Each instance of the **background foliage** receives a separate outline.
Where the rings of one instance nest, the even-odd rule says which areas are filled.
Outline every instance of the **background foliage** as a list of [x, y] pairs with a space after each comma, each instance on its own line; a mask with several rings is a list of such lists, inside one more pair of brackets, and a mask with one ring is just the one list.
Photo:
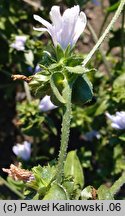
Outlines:
[[[67, 0], [54, 0], [50, 1], [46, 0], [41, 1], [19, 0], [10, 0], [0, 0], [0, 43], [1, 47], [0, 60], [0, 96], [1, 100], [0, 111], [0, 175], [6, 179], [1, 167], [9, 167], [10, 163], [16, 163], [20, 160], [12, 153], [12, 147], [15, 143], [27, 140], [32, 143], [32, 155], [29, 161], [21, 161], [23, 168], [28, 169], [39, 164], [42, 166], [48, 163], [55, 164], [55, 158], [57, 159], [59, 148], [60, 138], [61, 116], [62, 112], [61, 108], [56, 109], [48, 112], [41, 112], [39, 108], [40, 101], [32, 96], [30, 103], [27, 97], [26, 90], [23, 82], [17, 81], [13, 82], [10, 75], [21, 74], [28, 76], [33, 74], [38, 63], [42, 63], [44, 50], [48, 51], [52, 49], [52, 43], [48, 35], [33, 31], [33, 25], [37, 25], [33, 19], [33, 13], [37, 14], [49, 20], [48, 15], [51, 7], [56, 4], [61, 6], [62, 10], [75, 4], [79, 4], [81, 8], [87, 14], [88, 20], [98, 37], [102, 34], [103, 30], [117, 8], [119, 3], [114, 0], [107, 1]], [[84, 175], [83, 179], [78, 179], [79, 183], [84, 181], [84, 187], [91, 185], [97, 189], [103, 184], [107, 187], [110, 186], [121, 176], [125, 169], [125, 141], [124, 130], [120, 131], [114, 130], [111, 126], [105, 115], [106, 112], [113, 114], [117, 111], [124, 111], [125, 103], [125, 73], [124, 54], [125, 34], [123, 22], [124, 17], [122, 14], [108, 38], [101, 48], [91, 60], [89, 67], [95, 67], [97, 70], [88, 75], [93, 84], [94, 88], [94, 96], [92, 101], [84, 107], [73, 106], [70, 141], [68, 151], [76, 150], [77, 156], [81, 163]], [[77, 44], [75, 52], [80, 54], [83, 59], [95, 43], [95, 39], [88, 25], [85, 32], [81, 37]], [[25, 46], [25, 51], [17, 51], [10, 46], [14, 41], [16, 35], [27, 35], [27, 40]], [[19, 198], [5, 186], [3, 179], [1, 179], [0, 194], [0, 199], [8, 199]], [[14, 184], [14, 187], [22, 193], [24, 189], [22, 183], [15, 185], [10, 178], [7, 183], [10, 185]], [[125, 191], [124, 186], [115, 198], [119, 199], [125, 199]], [[76, 170], [75, 178], [76, 182], [78, 173]], [[100, 13], [101, 15], [100, 21], [97, 20]], [[54, 189], [60, 186], [54, 185]], [[103, 50], [104, 56], [102, 54]]]

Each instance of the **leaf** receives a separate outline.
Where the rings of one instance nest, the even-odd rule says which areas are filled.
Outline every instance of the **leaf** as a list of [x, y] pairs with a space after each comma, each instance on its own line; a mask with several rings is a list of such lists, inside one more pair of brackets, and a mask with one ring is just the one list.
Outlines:
[[48, 75], [44, 75], [44, 74], [43, 70], [42, 72], [40, 72], [34, 75], [32, 80], [30, 81], [29, 85], [31, 89], [31, 91], [36, 95], [34, 96], [40, 97], [44, 97], [46, 94], [47, 96], [47, 94], [50, 89], [49, 82], [50, 76]]
[[105, 186], [106, 185], [102, 185], [98, 188], [97, 192], [99, 201], [100, 200], [114, 200], [114, 198], [110, 192], [110, 189]]
[[15, 181], [12, 177], [8, 176], [7, 179], [7, 180], [9, 184], [12, 188], [16, 188], [16, 190], [23, 190], [24, 186], [24, 182], [22, 181], [17, 180], [19, 181]]
[[83, 74], [90, 71], [90, 70], [81, 66], [77, 66], [73, 67], [66, 66], [65, 68], [69, 71], [67, 72], [78, 74]]
[[118, 103], [121, 101], [123, 101], [124, 103], [125, 99], [125, 90], [124, 92], [125, 86], [125, 74], [124, 73], [122, 74], [118, 77], [116, 78], [113, 84], [113, 94], [114, 98], [113, 99]]
[[61, 185], [54, 183], [49, 190], [45, 196], [44, 196], [43, 200], [67, 200], [68, 198], [66, 191]]
[[26, 63], [27, 64], [33, 67], [34, 56], [32, 51], [30, 49], [28, 52], [25, 52], [24, 57], [25, 55]]
[[74, 103], [80, 106], [81, 106], [86, 103], [92, 100], [93, 94], [93, 90], [91, 82], [89, 81], [86, 75], [81, 76], [83, 77], [78, 77], [75, 82], [73, 86], [72, 94], [72, 98], [73, 102]]
[[55, 51], [56, 49], [56, 54], [58, 62], [61, 58], [64, 58], [64, 51], [60, 45], [59, 44], [57, 45]]
[[108, 99], [107, 101], [108, 98], [105, 99], [107, 100], [103, 100], [97, 108], [95, 112], [95, 116], [97, 116], [105, 112], [108, 106]]
[[79, 158], [77, 156], [76, 151], [70, 151], [67, 156], [64, 167], [64, 173], [65, 177], [72, 177], [74, 181], [74, 183], [80, 185], [81, 189], [83, 187], [84, 183], [84, 177], [82, 167], [80, 163]]
[[61, 94], [59, 90], [64, 90], [60, 88], [63, 87], [64, 75], [62, 73], [58, 72], [53, 74], [52, 74], [50, 78], [50, 84], [53, 92], [56, 98], [60, 103], [64, 104], [65, 102], [65, 100]]
[[39, 165], [37, 166], [32, 168], [32, 171], [35, 178], [34, 180], [27, 183], [27, 186], [34, 189], [38, 192], [40, 196], [44, 196], [55, 176], [56, 170], [54, 166], [51, 167], [50, 165], [42, 167]]
[[119, 139], [125, 142], [125, 134], [123, 134], [119, 136]]
[[116, 3], [107, 8], [107, 12], [113, 12], [118, 8], [119, 4], [119, 2]]
[[81, 195], [82, 200], [87, 200], [91, 198], [92, 200], [92, 188], [94, 187], [90, 186], [88, 186], [82, 190]]

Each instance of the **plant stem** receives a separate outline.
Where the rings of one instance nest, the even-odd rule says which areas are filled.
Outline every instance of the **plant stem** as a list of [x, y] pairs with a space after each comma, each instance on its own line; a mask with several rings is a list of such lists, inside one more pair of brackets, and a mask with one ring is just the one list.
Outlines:
[[65, 99], [67, 102], [65, 106], [65, 108], [62, 122], [61, 137], [61, 143], [59, 155], [57, 167], [56, 181], [60, 184], [63, 176], [64, 170], [64, 164], [66, 156], [66, 154], [68, 146], [69, 137], [70, 129], [71, 113], [72, 112], [71, 103], [71, 96], [72, 90], [71, 92], [71, 87], [68, 83], [67, 86], [64, 91], [64, 95]]
[[124, 25], [125, 21], [125, 6], [124, 9], [122, 13], [122, 22], [121, 35], [121, 58], [122, 66], [124, 63], [125, 58], [124, 60], [125, 57], [124, 54], [124, 50], [125, 36], [125, 29]]
[[121, 0], [120, 4], [114, 16], [106, 29], [103, 34], [99, 39], [95, 46], [93, 48], [84, 60], [83, 63], [83, 67], [85, 67], [85, 66], [89, 61], [95, 52], [101, 44], [107, 35], [110, 31], [116, 21], [121, 13], [122, 10], [125, 4], [125, 0]]
[[123, 173], [121, 177], [114, 183], [110, 189], [110, 192], [113, 197], [114, 197], [114, 196], [120, 189], [123, 185], [124, 183], [125, 185], [125, 173]]
[[22, 199], [24, 199], [24, 198], [23, 194], [22, 194], [10, 185], [9, 184], [7, 181], [0, 176], [0, 178], [1, 182], [13, 192], [19, 197]]

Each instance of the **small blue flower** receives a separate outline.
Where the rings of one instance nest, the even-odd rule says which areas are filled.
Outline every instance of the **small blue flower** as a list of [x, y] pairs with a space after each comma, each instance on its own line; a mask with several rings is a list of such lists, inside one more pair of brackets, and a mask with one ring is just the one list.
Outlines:
[[34, 74], [41, 71], [41, 69], [39, 65], [37, 64], [34, 70]]
[[29, 141], [24, 141], [23, 144], [18, 143], [14, 146], [13, 147], [12, 149], [15, 155], [23, 159], [24, 160], [29, 160], [31, 155], [31, 143], [27, 142]]
[[50, 98], [51, 97], [47, 95], [40, 101], [39, 107], [40, 111], [43, 112], [44, 112], [57, 108], [57, 106], [56, 106], [51, 102]]
[[95, 130], [94, 130], [87, 132], [83, 137], [84, 140], [91, 142], [95, 139], [93, 138], [100, 139], [101, 136], [99, 132]]
[[99, 6], [100, 4], [101, 3], [97, 0], [92, 0], [93, 4], [96, 4], [94, 5]]
[[27, 37], [25, 36], [16, 36], [15, 38], [15, 42], [10, 45], [10, 46], [18, 51], [24, 51], [25, 49], [25, 43], [27, 39]]
[[30, 66], [27, 67], [29, 68], [27, 68], [30, 73], [34, 74], [41, 71], [42, 70], [39, 65], [38, 63], [35, 68], [34, 68]]
[[121, 112], [116, 112], [116, 114], [115, 115], [111, 115], [108, 113], [106, 113], [107, 118], [111, 120], [112, 123], [111, 124], [112, 127], [116, 129], [121, 130], [125, 129], [125, 111], [119, 111]]

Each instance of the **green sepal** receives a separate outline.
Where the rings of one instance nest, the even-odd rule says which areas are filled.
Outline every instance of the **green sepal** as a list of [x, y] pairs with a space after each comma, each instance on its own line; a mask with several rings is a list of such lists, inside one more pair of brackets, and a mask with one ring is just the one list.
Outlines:
[[76, 104], [80, 106], [82, 106], [86, 103], [92, 100], [93, 94], [93, 88], [91, 83], [85, 74], [81, 77], [82, 76], [78, 76], [78, 77], [74, 83], [73, 85], [72, 94], [72, 103]]
[[76, 153], [76, 151], [70, 151], [67, 156], [64, 166], [64, 176], [67, 178], [72, 177], [75, 184], [80, 186], [80, 188], [83, 188], [84, 183], [84, 179], [83, 170], [78, 157]]
[[[60, 72], [55, 72], [57, 73], [52, 74], [50, 78], [50, 85], [53, 92], [53, 96], [51, 93], [51, 98], [54, 103], [54, 104], [58, 105], [57, 103], [65, 104], [65, 100], [62, 95], [62, 92], [64, 88], [64, 79], [65, 79], [64, 75]], [[54, 99], [54, 95], [55, 97], [55, 102]]]
[[69, 44], [65, 50], [58, 44], [55, 49], [57, 58], [57, 61], [61, 61], [60, 60], [68, 57], [71, 51], [71, 47]]
[[90, 70], [86, 68], [79, 65], [80, 66], [71, 67], [67, 66], [65, 67], [68, 72], [78, 74], [84, 74], [88, 72], [90, 72]]
[[30, 87], [32, 92], [33, 92], [36, 97], [42, 97], [48, 94], [46, 93], [49, 93], [50, 89], [49, 81], [50, 77], [50, 75], [44, 75], [44, 71], [40, 72], [34, 75], [32, 79], [29, 84]]

